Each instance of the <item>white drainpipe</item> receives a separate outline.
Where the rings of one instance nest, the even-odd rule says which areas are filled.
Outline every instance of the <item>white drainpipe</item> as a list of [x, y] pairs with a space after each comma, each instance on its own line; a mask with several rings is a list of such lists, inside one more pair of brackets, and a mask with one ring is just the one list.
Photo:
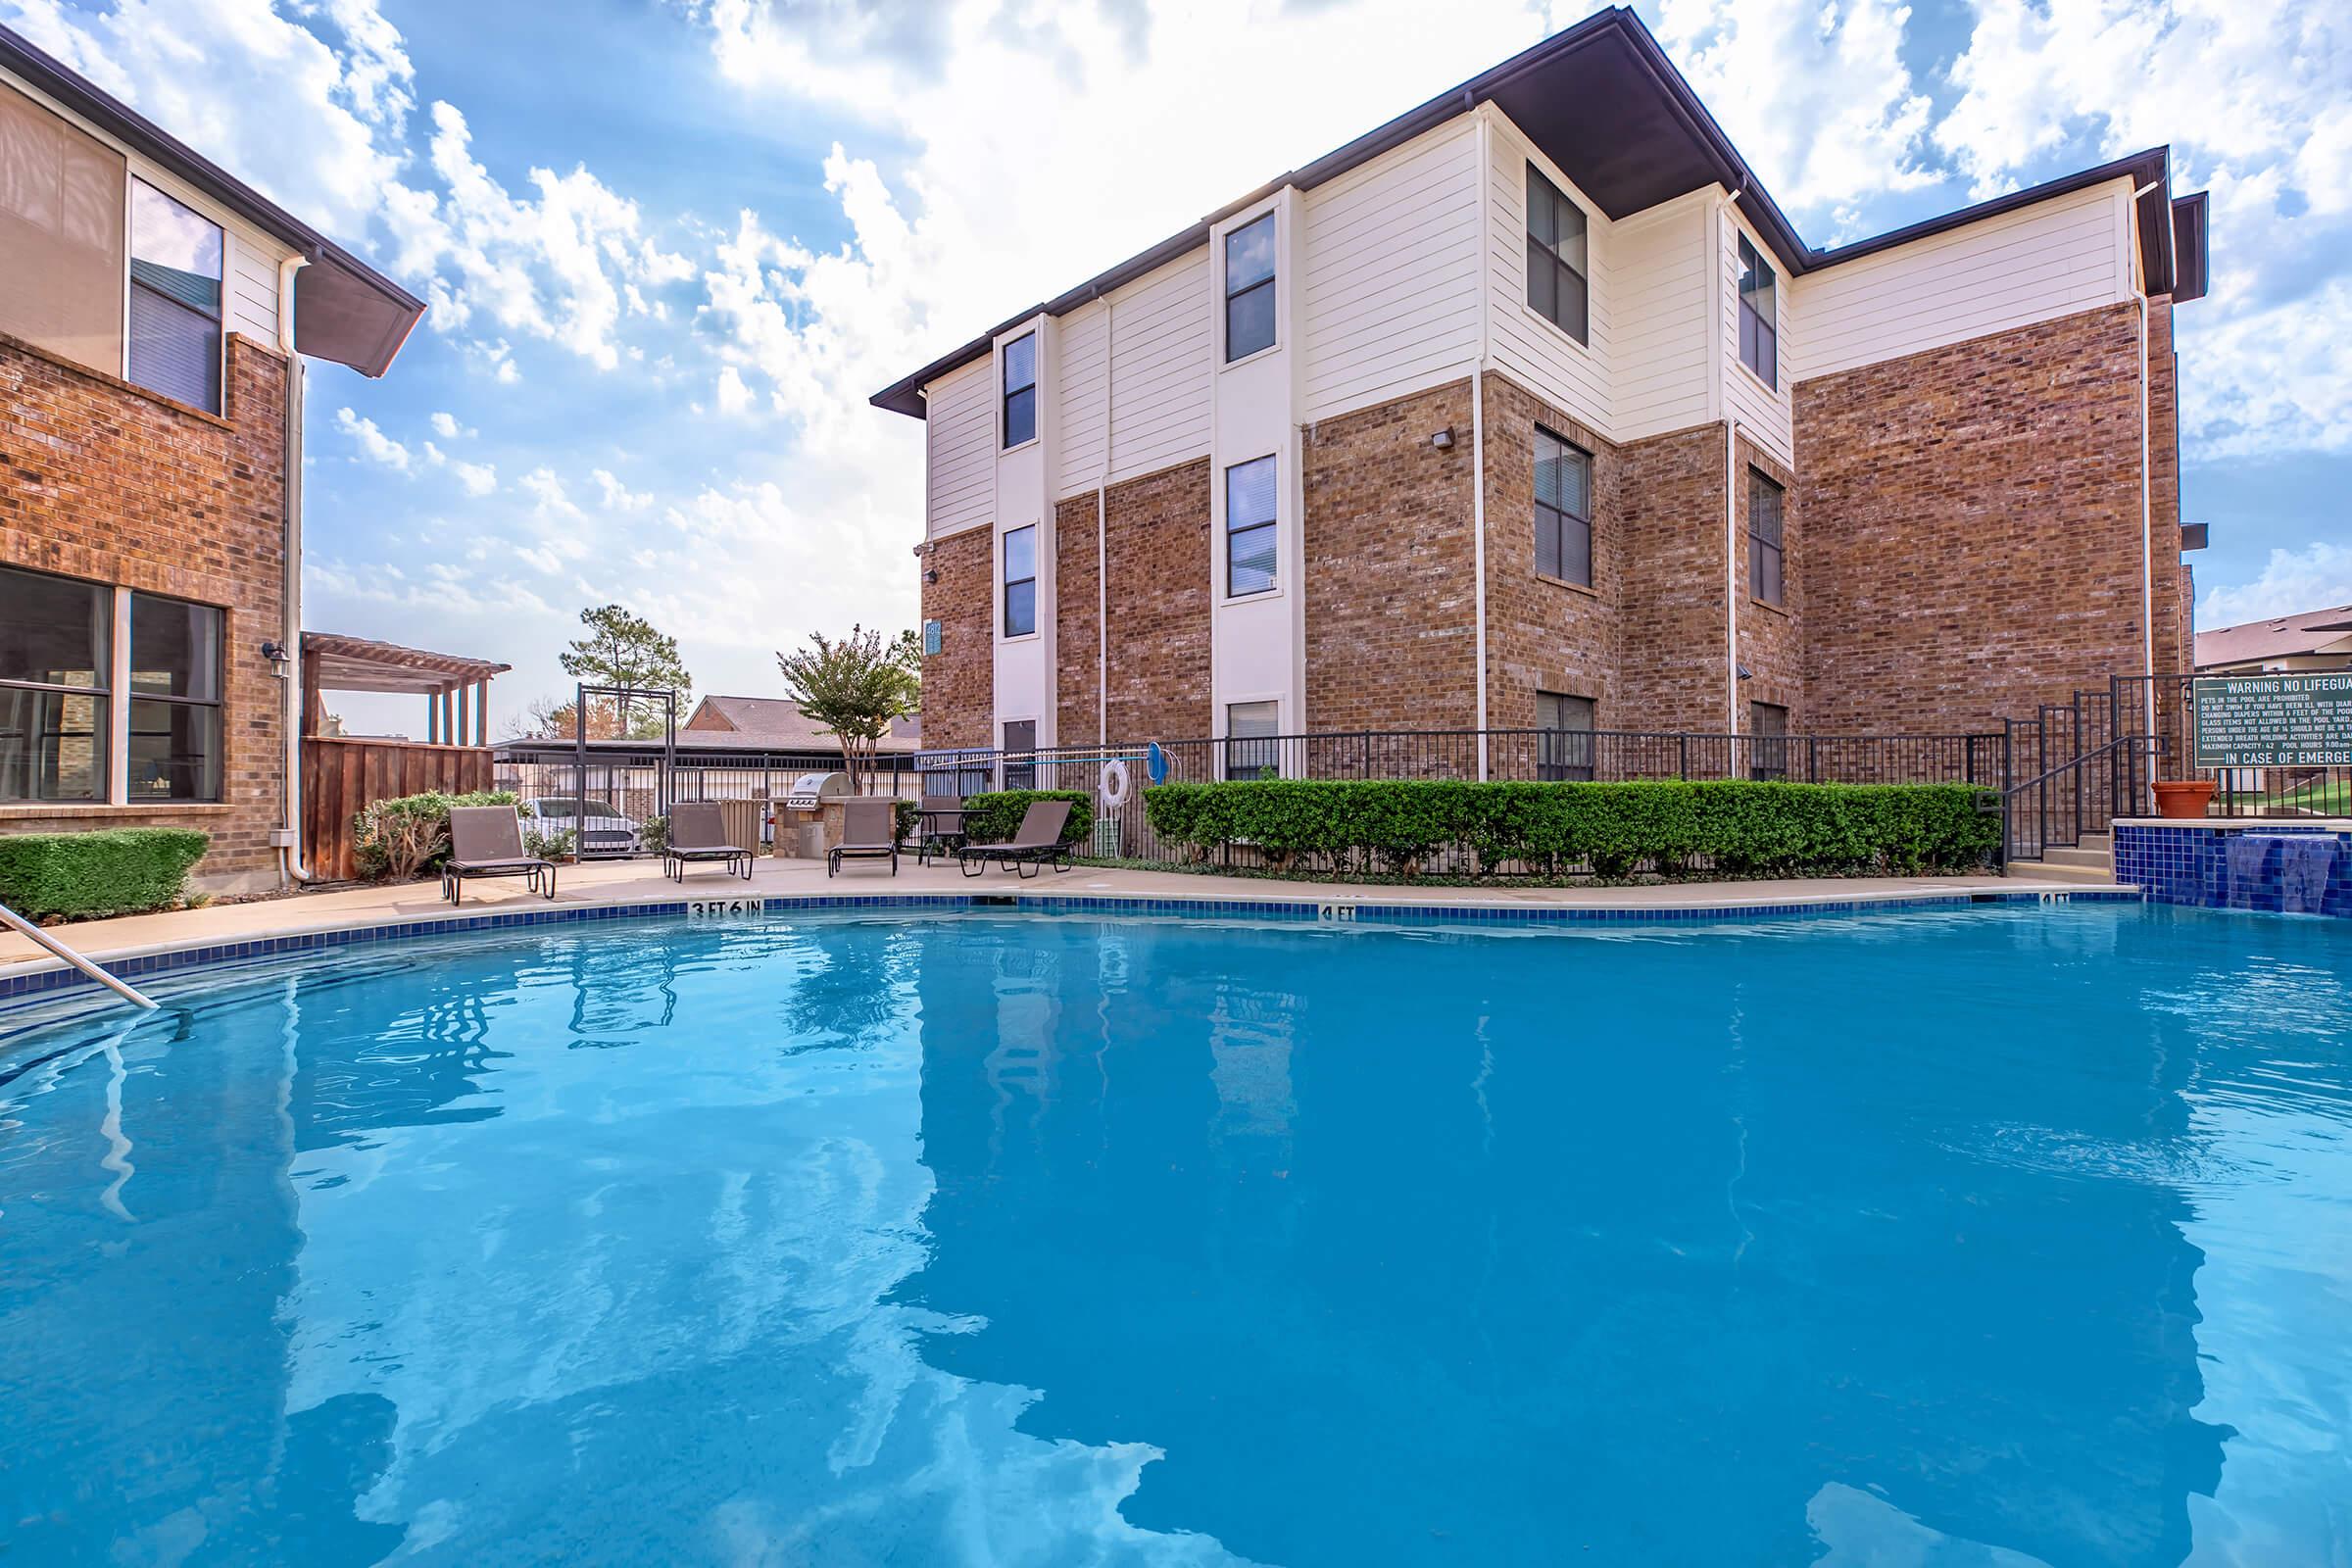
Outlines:
[[278, 347], [285, 357], [283, 522], [284, 558], [281, 646], [287, 655], [282, 836], [289, 840], [279, 846], [282, 881], [311, 882], [314, 876], [303, 860], [301, 764], [304, 691], [301, 614], [302, 530], [302, 457], [304, 368], [295, 346], [295, 274], [308, 261], [297, 255], [280, 263], [278, 285]]

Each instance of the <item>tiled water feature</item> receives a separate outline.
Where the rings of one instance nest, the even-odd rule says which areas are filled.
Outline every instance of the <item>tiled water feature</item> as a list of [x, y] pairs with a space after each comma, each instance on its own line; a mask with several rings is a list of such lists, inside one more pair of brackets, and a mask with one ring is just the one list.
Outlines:
[[2352, 917], [2352, 822], [2335, 819], [2221, 821], [2118, 821], [2113, 832], [2117, 881], [2141, 887], [2150, 899], [2198, 907]]

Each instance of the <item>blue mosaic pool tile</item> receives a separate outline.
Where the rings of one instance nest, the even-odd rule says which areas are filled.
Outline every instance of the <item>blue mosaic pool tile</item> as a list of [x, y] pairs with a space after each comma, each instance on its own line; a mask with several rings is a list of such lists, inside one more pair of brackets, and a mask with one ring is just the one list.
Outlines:
[[2285, 907], [2286, 881], [2282, 846], [2269, 844], [2257, 865], [2242, 865], [2233, 880], [2229, 859], [2230, 843], [2250, 832], [2269, 838], [2325, 834], [2339, 844], [2320, 893], [2317, 909], [2305, 911], [2332, 917], [2352, 917], [2352, 834], [2278, 822], [2217, 823], [2211, 826], [2118, 826], [2114, 836], [2117, 879], [2141, 886], [2150, 900], [2201, 908], [2277, 913]]

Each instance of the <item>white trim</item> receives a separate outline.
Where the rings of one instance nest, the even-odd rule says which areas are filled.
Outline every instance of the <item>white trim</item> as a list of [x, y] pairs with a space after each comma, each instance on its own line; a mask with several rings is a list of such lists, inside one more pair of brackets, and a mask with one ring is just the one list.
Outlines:
[[[128, 739], [132, 674], [131, 626], [131, 588], [115, 584], [111, 589], [112, 616], [109, 657], [108, 773], [106, 804], [124, 806], [132, 804], [128, 795]], [[223, 647], [220, 679], [225, 687], [227, 648]], [[228, 726], [223, 713], [222, 738], [224, 746]], [[223, 632], [227, 630], [227, 614], [222, 612]]]
[[[1493, 193], [1493, 121], [1482, 113], [1477, 123], [1477, 176], [1480, 196], [1477, 351], [1471, 369], [1471, 431], [1474, 582], [1475, 672], [1474, 711], [1478, 740], [1478, 779], [1483, 782], [1489, 777], [1489, 645], [1483, 384], [1492, 350], [1493, 281], [1487, 270], [1492, 266]], [[1588, 329], [1590, 325], [1591, 282], [1587, 276]], [[1592, 259], [1588, 217], [1588, 271]], [[1546, 319], [1526, 307], [1523, 298], [1521, 307], [1540, 319]]]
[[[2153, 647], [2153, 553], [2152, 489], [2150, 466], [2150, 414], [2148, 303], [2144, 295], [2135, 295], [2138, 353], [2136, 371], [2139, 395], [2139, 480], [2142, 532], [2142, 608], [2143, 674], [2152, 677], [2156, 674]], [[2152, 678], [2144, 682], [2146, 720], [2149, 734], [2155, 733], [2155, 683]]]

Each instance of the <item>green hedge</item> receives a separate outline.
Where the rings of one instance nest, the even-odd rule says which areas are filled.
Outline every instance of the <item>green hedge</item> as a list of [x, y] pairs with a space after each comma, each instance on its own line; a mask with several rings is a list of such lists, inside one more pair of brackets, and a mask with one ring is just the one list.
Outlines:
[[433, 792], [375, 801], [354, 816], [355, 856], [362, 875], [370, 879], [410, 880], [439, 866], [449, 853], [449, 812], [455, 807], [514, 806], [518, 798], [513, 791], [482, 791], [455, 795]]
[[1445, 848], [1459, 846], [1490, 875], [1513, 866], [1531, 874], [1557, 874], [1585, 864], [1603, 877], [1624, 877], [1645, 864], [1670, 875], [1702, 865], [1729, 874], [1837, 875], [1968, 870], [1988, 862], [1999, 843], [1998, 816], [1980, 809], [1990, 792], [1963, 785], [1828, 785], [1747, 781], [1582, 783], [1386, 781], [1246, 781], [1152, 786], [1144, 793], [1148, 818], [1159, 839], [1203, 857], [1235, 844], [1254, 845], [1277, 869], [1314, 860], [1331, 869], [1411, 873]]
[[0, 837], [0, 901], [28, 919], [90, 918], [144, 912], [172, 906], [181, 901], [187, 873], [209, 848], [209, 835], [198, 830], [171, 828], [122, 828], [74, 833], [29, 833]]
[[1093, 797], [1086, 792], [1016, 790], [976, 794], [964, 800], [963, 829], [968, 843], [977, 845], [1003, 842], [1012, 837], [1031, 803], [1066, 800], [1073, 807], [1060, 839], [1064, 844], [1085, 842], [1094, 824]]

